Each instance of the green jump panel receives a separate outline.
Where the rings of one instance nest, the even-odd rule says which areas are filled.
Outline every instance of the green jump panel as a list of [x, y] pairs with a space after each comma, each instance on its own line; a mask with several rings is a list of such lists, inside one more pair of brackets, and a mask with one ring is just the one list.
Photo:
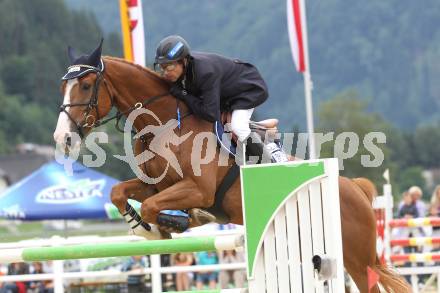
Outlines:
[[297, 189], [305, 184], [321, 177], [325, 174], [324, 163], [320, 162], [308, 163], [306, 162], [302, 164], [295, 163], [295, 164], [287, 163], [284, 165], [250, 165], [241, 167], [241, 178], [246, 235], [246, 239], [248, 276], [253, 276], [254, 262], [264, 234], [268, 225], [271, 221], [278, 210]]

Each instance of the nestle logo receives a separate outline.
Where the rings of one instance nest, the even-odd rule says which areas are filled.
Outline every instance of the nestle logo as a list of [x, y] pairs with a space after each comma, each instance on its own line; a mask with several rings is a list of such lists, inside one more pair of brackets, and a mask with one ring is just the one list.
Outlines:
[[105, 184], [105, 179], [97, 180], [93, 181], [89, 179], [83, 179], [67, 184], [63, 184], [54, 186], [44, 189], [37, 194], [36, 198], [36, 202], [50, 204], [59, 204], [78, 203], [86, 200], [95, 196], [99, 197], [103, 197], [102, 191]]

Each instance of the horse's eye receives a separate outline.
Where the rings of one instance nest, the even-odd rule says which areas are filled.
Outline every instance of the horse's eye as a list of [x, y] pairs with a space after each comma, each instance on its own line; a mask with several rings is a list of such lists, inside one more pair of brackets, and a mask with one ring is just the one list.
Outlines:
[[86, 91], [90, 89], [91, 87], [91, 85], [86, 83], [85, 83], [81, 86], [82, 90]]

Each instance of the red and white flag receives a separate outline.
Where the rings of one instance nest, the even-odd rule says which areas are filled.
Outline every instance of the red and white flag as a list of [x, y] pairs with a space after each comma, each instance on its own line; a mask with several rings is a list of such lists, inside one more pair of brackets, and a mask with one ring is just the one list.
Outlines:
[[140, 65], [145, 66], [145, 45], [144, 28], [142, 8], [142, 0], [128, 0], [128, 6], [130, 21], [131, 39], [132, 41], [133, 59], [134, 62]]
[[288, 31], [292, 55], [297, 69], [300, 73], [306, 71], [306, 21], [304, 0], [287, 0], [287, 13]]
[[142, 5], [141, 0], [120, 0], [120, 4], [121, 24], [123, 41], [124, 49], [124, 57], [128, 60], [143, 66], [145, 66], [145, 45], [144, 28], [142, 10]]

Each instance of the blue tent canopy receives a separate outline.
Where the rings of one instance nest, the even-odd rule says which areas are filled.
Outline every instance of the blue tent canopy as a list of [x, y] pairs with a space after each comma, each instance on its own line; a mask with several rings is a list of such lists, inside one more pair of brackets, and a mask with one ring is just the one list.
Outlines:
[[11, 219], [34, 220], [61, 219], [94, 219], [115, 218], [117, 211], [113, 204], [110, 201], [110, 193], [112, 186], [118, 183], [119, 181], [75, 162], [73, 166], [73, 173], [70, 177], [65, 171], [63, 165], [53, 161], [42, 166], [42, 167], [12, 186], [0, 195], [0, 217]]

